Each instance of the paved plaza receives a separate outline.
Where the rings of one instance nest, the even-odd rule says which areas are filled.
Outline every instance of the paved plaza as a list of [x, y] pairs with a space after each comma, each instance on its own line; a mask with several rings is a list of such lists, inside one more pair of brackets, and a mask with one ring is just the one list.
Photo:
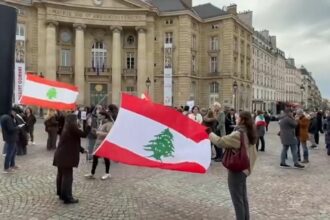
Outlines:
[[[234, 211], [227, 187], [227, 173], [220, 163], [212, 163], [208, 173], [203, 175], [135, 167], [112, 163], [111, 168], [112, 179], [103, 182], [100, 178], [104, 171], [104, 164], [100, 161], [95, 180], [87, 180], [83, 176], [91, 170], [91, 164], [86, 162], [85, 157], [82, 156], [79, 168], [74, 170], [74, 195], [81, 201], [77, 204], [71, 205], [64, 205], [55, 194], [55, 186], [56, 168], [52, 166], [53, 152], [46, 151], [45, 145], [47, 136], [42, 123], [38, 123], [36, 129], [36, 146], [28, 146], [28, 155], [17, 158], [17, 163], [21, 169], [14, 174], [0, 174], [0, 219], [26, 220], [67, 219], [129, 219], [133, 220], [144, 219], [156, 220], [195, 219], [213, 219], [226, 220], [234, 219]], [[277, 123], [273, 123], [269, 132], [266, 137], [266, 152], [260, 152], [254, 172], [248, 180], [248, 192], [250, 203], [251, 219], [269, 220], [320, 219], [330, 219], [330, 171], [330, 157], [326, 156], [324, 145], [324, 135], [321, 136], [322, 143], [319, 148], [310, 152], [310, 164], [305, 170], [289, 169], [283, 169], [279, 167], [279, 156], [281, 148], [279, 137], [275, 134], [279, 131]], [[0, 161], [3, 167], [3, 157]]]

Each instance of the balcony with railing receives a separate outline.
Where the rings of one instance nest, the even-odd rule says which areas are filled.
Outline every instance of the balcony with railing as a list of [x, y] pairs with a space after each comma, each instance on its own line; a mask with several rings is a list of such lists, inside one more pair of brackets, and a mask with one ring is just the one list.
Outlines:
[[98, 68], [90, 67], [86, 67], [85, 70], [85, 76], [91, 77], [96, 76], [100, 76], [109, 77], [111, 76], [111, 72], [112, 72], [111, 68], [107, 67]]
[[130, 69], [124, 68], [122, 72], [123, 77], [125, 78], [132, 77], [137, 78], [137, 69]]
[[59, 77], [64, 75], [65, 76], [72, 76], [74, 72], [73, 71], [73, 66], [58, 66], [57, 71], [57, 76]]

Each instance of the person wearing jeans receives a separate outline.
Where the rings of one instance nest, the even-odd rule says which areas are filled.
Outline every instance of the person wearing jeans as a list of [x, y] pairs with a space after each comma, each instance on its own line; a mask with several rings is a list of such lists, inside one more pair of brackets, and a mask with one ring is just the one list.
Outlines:
[[[305, 116], [303, 110], [298, 110], [297, 113], [297, 121], [299, 125], [298, 136], [298, 141], [302, 147], [303, 151], [303, 159], [302, 163], [309, 163], [309, 154], [307, 146], [307, 141], [309, 138], [308, 130], [309, 126], [309, 119], [306, 117]], [[298, 147], [298, 160], [300, 157], [300, 150]]]
[[293, 117], [293, 113], [291, 109], [287, 109], [286, 108], [284, 117], [281, 119], [279, 123], [280, 127], [280, 136], [283, 147], [281, 155], [281, 161], [280, 166], [283, 167], [290, 167], [290, 166], [286, 164], [286, 162], [287, 152], [289, 148], [291, 149], [292, 157], [293, 157], [294, 167], [299, 168], [303, 168], [305, 167], [298, 163], [297, 148], [297, 139], [295, 134], [295, 130], [298, 124], [296, 120]]
[[[108, 113], [104, 111], [99, 113], [100, 114], [100, 118], [102, 122], [102, 123], [97, 131], [95, 131], [97, 136], [95, 147], [95, 149], [97, 149], [106, 137], [107, 135], [110, 131], [113, 125], [113, 120], [109, 113]], [[99, 157], [95, 155], [93, 155], [93, 163], [91, 173], [85, 175], [85, 177], [90, 179], [94, 179], [95, 171], [98, 164], [98, 161]], [[109, 179], [111, 177], [110, 170], [110, 160], [106, 158], [104, 158], [105, 164], [105, 174], [100, 178], [103, 180]]]
[[3, 139], [5, 143], [4, 149], [6, 154], [4, 164], [4, 173], [11, 173], [13, 170], [18, 168], [15, 163], [16, 151], [16, 142], [18, 138], [18, 134], [19, 128], [23, 127], [25, 125], [24, 124], [17, 126], [16, 119], [15, 120], [17, 112], [20, 110], [14, 107], [13, 107], [10, 115], [3, 115], [1, 119], [1, 125], [2, 129]]
[[267, 122], [266, 124], [265, 118], [262, 111], [257, 111], [257, 115], [255, 121], [257, 132], [258, 137], [256, 145], [257, 152], [259, 149], [259, 141], [261, 141], [261, 147], [260, 151], [265, 151], [265, 142], [264, 135], [265, 137]]

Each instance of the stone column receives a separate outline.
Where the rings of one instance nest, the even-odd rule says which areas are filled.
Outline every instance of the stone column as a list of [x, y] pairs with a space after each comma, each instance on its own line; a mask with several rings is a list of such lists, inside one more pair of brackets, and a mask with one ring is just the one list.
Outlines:
[[121, 86], [122, 66], [121, 43], [121, 35], [122, 27], [111, 27], [110, 30], [111, 28], [113, 34], [112, 41], [112, 103], [118, 105], [120, 104]]
[[75, 65], [74, 70], [75, 78], [74, 76], [75, 81], [74, 81], [76, 86], [78, 87], [79, 93], [77, 104], [81, 105], [85, 104], [85, 85], [84, 70], [85, 66], [84, 57], [85, 54], [84, 49], [84, 30], [87, 26], [83, 24], [72, 24], [75, 29]]
[[146, 31], [144, 28], [140, 27], [138, 27], [137, 29], [136, 27], [138, 34], [138, 46], [137, 65], [137, 95], [139, 96], [144, 92], [147, 90], [146, 85], [147, 75], [148, 75], [146, 71], [147, 71], [147, 65], [146, 58], [147, 60], [146, 51]]
[[58, 22], [54, 21], [47, 21], [46, 36], [46, 70], [45, 74], [46, 78], [52, 80], [56, 80], [56, 27], [58, 24]]

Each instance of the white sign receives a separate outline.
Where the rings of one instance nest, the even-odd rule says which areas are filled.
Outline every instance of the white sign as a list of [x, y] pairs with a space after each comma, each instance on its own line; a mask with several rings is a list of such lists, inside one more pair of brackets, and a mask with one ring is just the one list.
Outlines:
[[187, 100], [186, 105], [189, 106], [189, 111], [192, 111], [192, 109], [195, 105], [195, 101], [193, 100], [189, 101], [188, 102]]
[[18, 32], [16, 34], [16, 38], [15, 59], [15, 71], [14, 92], [14, 97], [15, 99], [13, 103], [18, 104], [21, 97], [22, 96], [23, 88], [24, 83], [26, 74], [25, 71], [25, 26], [21, 24], [18, 24], [18, 29], [17, 27]]
[[173, 56], [172, 47], [173, 47], [171, 43], [165, 43], [164, 48], [164, 105], [168, 106], [172, 106], [173, 105], [172, 100], [173, 95], [172, 92], [172, 87], [173, 87], [172, 83], [173, 63]]
[[87, 112], [85, 111], [81, 111], [81, 120], [86, 120], [87, 118]]

